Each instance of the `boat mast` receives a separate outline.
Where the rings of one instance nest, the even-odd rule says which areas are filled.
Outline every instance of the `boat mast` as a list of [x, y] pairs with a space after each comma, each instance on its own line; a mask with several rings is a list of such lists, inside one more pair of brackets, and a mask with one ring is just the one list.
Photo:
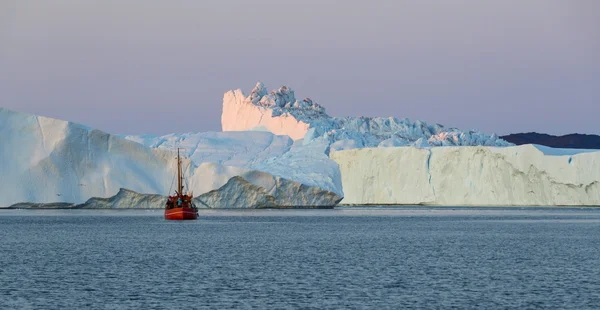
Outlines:
[[177, 160], [178, 178], [178, 195], [182, 195], [183, 193], [182, 194], [181, 170], [180, 152], [179, 148], [177, 149], [178, 153]]

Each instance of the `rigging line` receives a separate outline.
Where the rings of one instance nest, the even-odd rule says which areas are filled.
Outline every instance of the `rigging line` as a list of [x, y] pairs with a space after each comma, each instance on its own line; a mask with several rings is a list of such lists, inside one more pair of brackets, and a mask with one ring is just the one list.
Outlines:
[[172, 181], [168, 194], [169, 196], [171, 194], [171, 190], [175, 179], [176, 177], [174, 174]]
[[187, 189], [187, 193], [189, 194], [190, 193], [189, 189], [189, 185], [186, 179], [184, 179], [185, 185]]
[[[189, 192], [189, 185], [187, 181], [187, 178], [185, 178], [185, 174], [186, 173], [182, 172], [182, 176], [185, 183], [186, 188], [188, 189], [188, 194]], [[191, 164], [191, 159], [190, 161], [186, 167], [185, 170], [187, 170]]]

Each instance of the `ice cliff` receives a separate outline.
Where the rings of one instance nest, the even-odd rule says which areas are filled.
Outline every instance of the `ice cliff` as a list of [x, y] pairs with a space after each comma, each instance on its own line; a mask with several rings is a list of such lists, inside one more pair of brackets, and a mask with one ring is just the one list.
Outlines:
[[388, 204], [464, 206], [547, 206], [558, 205], [571, 206], [600, 205], [600, 152], [552, 149], [530, 145], [502, 148], [492, 147], [444, 147], [425, 149], [406, 147], [381, 149], [371, 148], [348, 150], [332, 152], [331, 156], [340, 166], [345, 197], [342, 204]]
[[[64, 121], [16, 112], [0, 107], [0, 207], [6, 207], [19, 202], [46, 203], [55, 202], [82, 203], [92, 197], [114, 198], [95, 205], [116, 205], [110, 201], [142, 201], [139, 197], [133, 200], [124, 193], [119, 192], [121, 188], [145, 194], [167, 194], [172, 186], [176, 168], [174, 154], [166, 147], [151, 148], [129, 140], [80, 125]], [[292, 149], [291, 140], [286, 137], [277, 137], [269, 133], [249, 133], [244, 151], [236, 150], [239, 145], [222, 137], [215, 140], [204, 140], [203, 150], [199, 138], [191, 155], [200, 158], [210, 158], [211, 162], [184, 160], [185, 173], [189, 178], [188, 188], [197, 196], [209, 193], [205, 207], [217, 207], [209, 198], [216, 194], [227, 195], [226, 191], [235, 189], [227, 185], [231, 179], [242, 180], [253, 185], [250, 189], [260, 189], [260, 195], [247, 194], [248, 199], [269, 199], [269, 206], [333, 206], [342, 198], [341, 179], [309, 180], [308, 184], [285, 178], [289, 173], [273, 165], [279, 174], [275, 175], [265, 171], [258, 171], [252, 168], [267, 160], [272, 160], [270, 154], [279, 155]], [[263, 206], [259, 201], [244, 201], [246, 205]], [[219, 203], [218, 207], [240, 207], [238, 199], [237, 206], [227, 205], [227, 201]], [[300, 176], [322, 168], [312, 165], [313, 169], [299, 174]], [[325, 154], [309, 154], [315, 158], [328, 158]], [[258, 143], [256, 135], [261, 135], [263, 144]], [[237, 134], [233, 134], [233, 139], [244, 140]], [[328, 165], [338, 167], [332, 160]], [[320, 188], [314, 184], [323, 184], [325, 188]]]
[[323, 137], [330, 141], [332, 149], [337, 150], [367, 147], [390, 147], [410, 145], [423, 146], [473, 146], [477, 145], [494, 146], [508, 146], [512, 145], [494, 134], [489, 135], [476, 131], [462, 131], [455, 128], [447, 128], [439, 124], [431, 125], [421, 121], [414, 121], [389, 117], [332, 117], [327, 115], [324, 108], [309, 98], [301, 100], [296, 99], [294, 91], [290, 87], [283, 86], [277, 90], [269, 92], [262, 83], [258, 83], [249, 96], [245, 96], [240, 89], [226, 92], [223, 99], [222, 124], [222, 131], [266, 130], [279, 135], [286, 135], [295, 140], [303, 139], [308, 142], [316, 138]]
[[169, 167], [175, 163], [170, 153], [159, 150], [154, 150], [88, 127], [64, 121], [16, 112], [0, 108], [0, 206], [4, 207], [19, 202], [63, 202], [80, 203], [93, 196], [106, 197], [116, 194], [121, 187], [148, 193], [159, 193], [169, 186], [172, 176]]

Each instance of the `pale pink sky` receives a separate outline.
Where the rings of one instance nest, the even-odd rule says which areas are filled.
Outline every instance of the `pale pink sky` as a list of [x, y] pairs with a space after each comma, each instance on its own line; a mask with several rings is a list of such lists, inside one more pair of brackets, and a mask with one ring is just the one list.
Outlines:
[[[325, 106], [330, 115], [407, 117], [462, 128], [501, 133], [535, 131], [559, 134], [576, 132], [600, 134], [600, 0], [571, 0], [369, 1], [168, 1], [0, 0], [0, 107], [78, 122], [113, 133], [140, 134], [219, 130], [222, 94], [229, 89], [242, 88], [247, 93], [259, 79], [272, 89], [286, 84], [296, 91], [297, 97], [309, 97]], [[167, 122], [178, 109], [184, 115], [180, 122]]]

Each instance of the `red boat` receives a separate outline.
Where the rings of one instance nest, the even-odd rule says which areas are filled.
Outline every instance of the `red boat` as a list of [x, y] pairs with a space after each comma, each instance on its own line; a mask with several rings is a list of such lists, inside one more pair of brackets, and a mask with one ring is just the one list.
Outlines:
[[184, 194], [183, 191], [181, 163], [179, 148], [177, 149], [177, 174], [178, 180], [177, 189], [174, 195], [168, 197], [165, 208], [164, 216], [166, 220], [195, 220], [198, 216], [198, 210], [193, 201], [193, 194]]

